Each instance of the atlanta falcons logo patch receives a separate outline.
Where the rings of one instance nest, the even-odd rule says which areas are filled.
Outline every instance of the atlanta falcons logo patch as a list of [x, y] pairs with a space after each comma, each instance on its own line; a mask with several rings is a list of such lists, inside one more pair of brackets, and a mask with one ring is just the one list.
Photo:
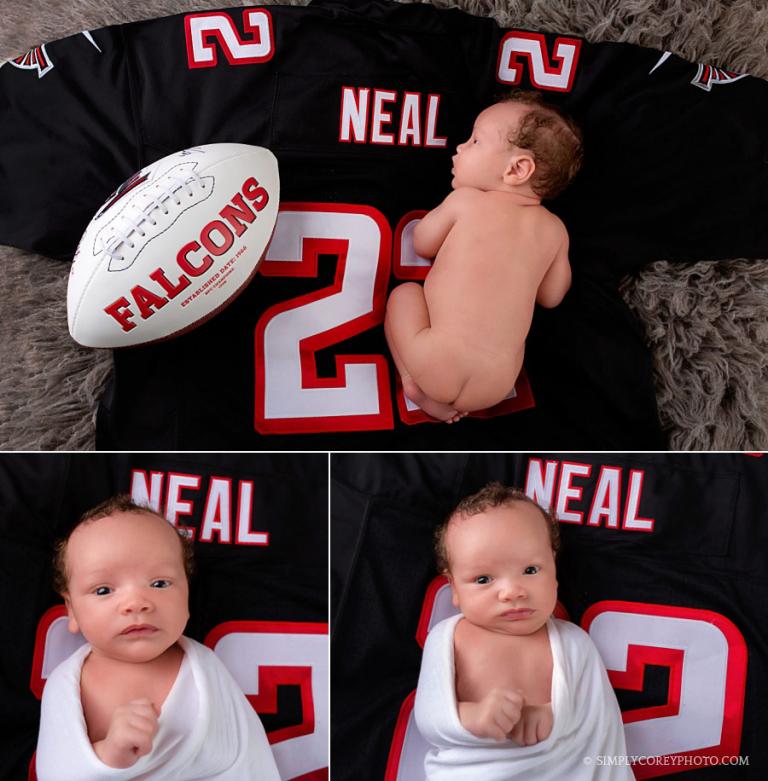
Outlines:
[[713, 85], [731, 83], [743, 78], [748, 74], [739, 74], [734, 71], [712, 66], [700, 64], [696, 76], [692, 81], [691, 84], [707, 91], [711, 91]]
[[[47, 52], [45, 43], [43, 45], [35, 47], [26, 53], [8, 61], [9, 64], [24, 70], [36, 70], [39, 78], [41, 78], [54, 68], [54, 63]], [[83, 31], [82, 34], [91, 45], [100, 53], [102, 51], [89, 31]]]
[[[735, 71], [727, 69], [703, 64], [699, 64], [696, 75], [690, 82], [693, 85], [710, 93], [713, 85], [731, 84], [744, 78], [748, 74], [740, 74]], [[654, 66], [649, 72], [650, 75], [659, 68], [673, 55], [668, 51], [662, 54]]]
[[25, 54], [10, 60], [10, 64], [22, 69], [29, 70], [37, 69], [38, 74], [38, 78], [41, 78], [54, 67], [46, 51], [45, 44], [32, 49]]

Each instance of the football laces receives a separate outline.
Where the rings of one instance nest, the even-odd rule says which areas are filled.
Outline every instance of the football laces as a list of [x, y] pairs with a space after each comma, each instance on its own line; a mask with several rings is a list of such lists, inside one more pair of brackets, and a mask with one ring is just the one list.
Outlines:
[[121, 215], [122, 223], [106, 241], [102, 238], [98, 254], [105, 254], [112, 260], [123, 261], [125, 256], [117, 252], [121, 246], [126, 246], [132, 249], [136, 246], [132, 238], [136, 234], [143, 238], [146, 234], [142, 226], [145, 222], [155, 227], [158, 223], [152, 214], [158, 209], [166, 216], [169, 212], [167, 204], [171, 199], [177, 207], [182, 203], [178, 194], [183, 189], [189, 197], [195, 196], [191, 185], [196, 185], [205, 190], [207, 185], [197, 172], [193, 170], [185, 179], [171, 174], [165, 176], [166, 184], [157, 183], [162, 192], [142, 208], [132, 204], [135, 211], [132, 218], [126, 211]]

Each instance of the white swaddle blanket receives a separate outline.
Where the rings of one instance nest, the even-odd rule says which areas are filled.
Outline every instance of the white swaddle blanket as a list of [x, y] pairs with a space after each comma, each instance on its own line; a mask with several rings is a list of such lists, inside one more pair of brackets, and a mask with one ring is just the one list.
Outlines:
[[633, 780], [635, 776], [627, 765], [599, 765], [596, 757], [624, 757], [626, 753], [625, 739], [619, 707], [598, 652], [587, 633], [574, 624], [552, 618], [547, 623], [553, 662], [551, 701], [554, 718], [553, 728], [548, 738], [531, 746], [519, 746], [511, 740], [499, 741], [477, 737], [464, 728], [459, 719], [455, 689], [454, 630], [462, 615], [455, 615], [437, 624], [428, 634], [424, 650], [414, 709], [415, 722], [423, 736], [432, 747], [425, 760], [426, 778], [430, 781], [508, 781], [512, 779], [535, 779], [539, 781], [590, 781], [594, 779]]
[[80, 675], [83, 663], [90, 650], [90, 644], [82, 646], [56, 668], [48, 678], [43, 692], [40, 729], [36, 758], [37, 781], [281, 781], [261, 722], [227, 669], [211, 650], [196, 641], [183, 637], [178, 640], [185, 653], [178, 675], [162, 707], [152, 751], [129, 768], [119, 769], [106, 766], [95, 754], [88, 736], [80, 698]]

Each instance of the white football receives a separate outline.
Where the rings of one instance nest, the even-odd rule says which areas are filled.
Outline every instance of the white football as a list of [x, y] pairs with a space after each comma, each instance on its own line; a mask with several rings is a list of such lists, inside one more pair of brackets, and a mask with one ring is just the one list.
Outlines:
[[70, 273], [67, 300], [69, 330], [76, 342], [89, 347], [122, 347], [161, 340], [194, 328], [228, 304], [249, 283], [266, 251], [276, 223], [279, 204], [279, 176], [276, 158], [268, 149], [244, 144], [218, 143], [187, 149], [166, 157], [142, 169], [120, 186], [96, 213], [80, 241]]

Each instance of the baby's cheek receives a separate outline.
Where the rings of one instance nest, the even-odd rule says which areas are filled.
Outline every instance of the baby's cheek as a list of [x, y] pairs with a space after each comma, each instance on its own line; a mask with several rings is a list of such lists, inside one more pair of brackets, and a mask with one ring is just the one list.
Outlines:
[[548, 601], [552, 610], [553, 612], [557, 602], [558, 595], [557, 590], [558, 585], [557, 580], [553, 578], [551, 583], [548, 586]]

